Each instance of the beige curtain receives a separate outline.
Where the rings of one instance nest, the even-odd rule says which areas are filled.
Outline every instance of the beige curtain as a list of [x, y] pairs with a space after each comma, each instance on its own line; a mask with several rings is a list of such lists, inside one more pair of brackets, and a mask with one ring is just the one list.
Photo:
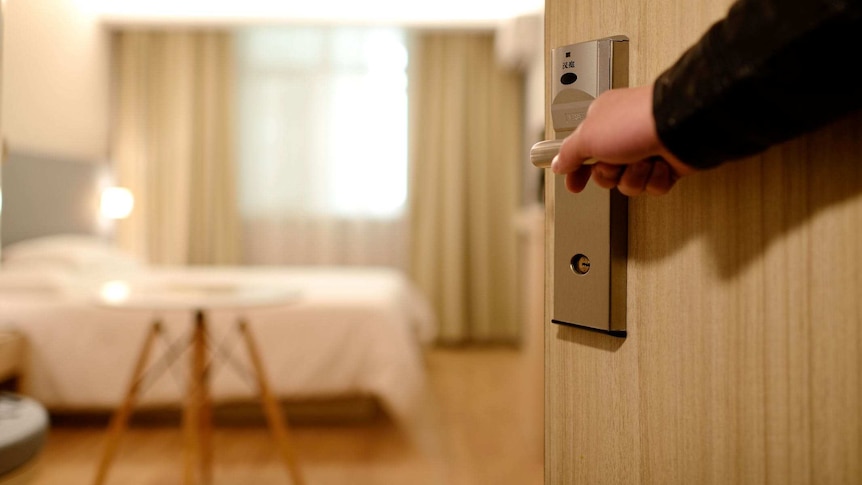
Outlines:
[[234, 168], [233, 125], [233, 75], [231, 38], [229, 33], [212, 31], [153, 31], [132, 30], [115, 33], [114, 41], [115, 91], [114, 132], [112, 136], [112, 155], [119, 183], [131, 189], [136, 199], [133, 214], [118, 226], [117, 239], [121, 246], [157, 264], [232, 264], [238, 261], [240, 249]]
[[514, 220], [518, 202], [518, 176], [523, 158], [522, 149], [522, 82], [520, 74], [496, 66], [492, 34], [477, 33], [427, 32], [415, 36], [411, 53], [410, 156], [410, 270], [413, 278], [432, 300], [440, 321], [440, 341], [446, 343], [514, 341], [519, 335], [516, 274], [516, 238]]

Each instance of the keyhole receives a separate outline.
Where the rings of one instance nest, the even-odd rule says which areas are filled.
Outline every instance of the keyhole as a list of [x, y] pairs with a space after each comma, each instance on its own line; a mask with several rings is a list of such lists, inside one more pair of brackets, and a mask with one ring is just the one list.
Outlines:
[[584, 275], [588, 273], [590, 269], [590, 260], [586, 255], [582, 254], [576, 254], [571, 260], [571, 267], [574, 272], [580, 275]]

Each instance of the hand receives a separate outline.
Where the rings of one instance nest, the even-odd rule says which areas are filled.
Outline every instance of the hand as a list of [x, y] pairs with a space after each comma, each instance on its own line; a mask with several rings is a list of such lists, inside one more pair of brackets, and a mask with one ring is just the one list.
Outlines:
[[[640, 87], [612, 89], [603, 93], [592, 102], [582, 123], [564, 140], [559, 153], [552, 162], [552, 171], [557, 174], [566, 174], [566, 187], [572, 192], [577, 193], [583, 190], [591, 176], [598, 186], [609, 189], [616, 187], [628, 197], [644, 193], [658, 195], [667, 193], [679, 178], [696, 170], [678, 159], [664, 147], [657, 134], [652, 108], [653, 85]], [[582, 163], [593, 157], [599, 161], [591, 166]]]

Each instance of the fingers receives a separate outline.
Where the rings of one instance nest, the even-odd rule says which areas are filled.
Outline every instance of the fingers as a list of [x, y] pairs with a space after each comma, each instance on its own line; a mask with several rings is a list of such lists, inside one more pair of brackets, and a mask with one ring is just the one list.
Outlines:
[[593, 178], [597, 185], [606, 189], [611, 189], [618, 186], [621, 176], [626, 169], [624, 166], [618, 165], [613, 165], [605, 163], [598, 163], [593, 166], [592, 173]]
[[568, 190], [574, 193], [579, 193], [584, 189], [590, 178], [591, 172], [591, 166], [582, 166], [574, 171], [566, 174], [566, 186]]
[[678, 178], [666, 161], [662, 160], [654, 162], [651, 175], [645, 189], [646, 193], [653, 195], [663, 195], [670, 191]]
[[645, 190], [653, 169], [653, 163], [642, 161], [626, 166], [619, 181], [618, 188], [623, 195], [632, 196], [636, 196], [642, 194]]
[[605, 189], [612, 189], [616, 187], [623, 194], [627, 196], [637, 196], [645, 193], [651, 195], [662, 195], [667, 193], [673, 186], [678, 178], [668, 164], [662, 160], [653, 160], [649, 161], [643, 161], [624, 166], [604, 163], [598, 163], [591, 167], [587, 166], [581, 166], [574, 172], [567, 174], [566, 185], [570, 191], [577, 193], [582, 191], [591, 177], [596, 184]]
[[559, 152], [554, 158], [551, 166], [552, 172], [559, 175], [566, 174], [579, 170], [583, 166], [583, 162], [589, 158], [577, 153], [577, 147], [580, 146], [578, 141], [581, 131], [581, 124], [574, 131], [574, 132], [564, 139]]

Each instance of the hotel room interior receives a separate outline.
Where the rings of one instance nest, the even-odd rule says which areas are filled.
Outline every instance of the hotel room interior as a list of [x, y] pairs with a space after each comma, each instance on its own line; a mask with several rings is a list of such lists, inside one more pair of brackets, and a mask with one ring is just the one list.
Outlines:
[[0, 231], [0, 421], [31, 412], [25, 451], [15, 451], [11, 433], [0, 439], [0, 484], [124, 483], [308, 484], [527, 485], [543, 482], [543, 307], [544, 223], [540, 171], [529, 164], [529, 149], [544, 133], [544, 47], [542, 2], [353, 2], [4, 0], [2, 10], [2, 137]]

